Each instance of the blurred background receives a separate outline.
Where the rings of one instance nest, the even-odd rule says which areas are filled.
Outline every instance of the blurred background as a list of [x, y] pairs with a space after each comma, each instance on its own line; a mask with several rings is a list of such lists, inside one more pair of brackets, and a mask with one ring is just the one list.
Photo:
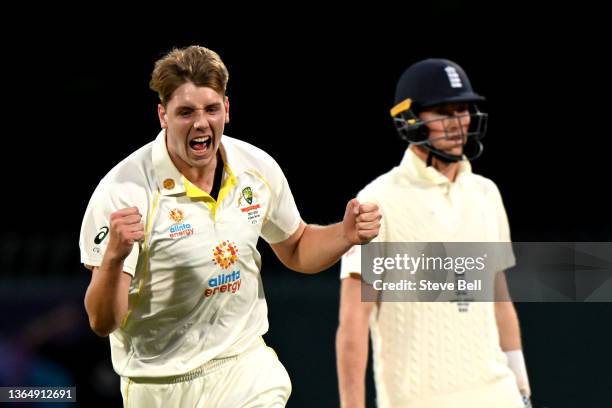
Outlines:
[[[261, 147], [280, 162], [305, 221], [324, 225], [341, 219], [347, 201], [371, 180], [399, 163], [406, 145], [397, 137], [389, 115], [397, 79], [408, 65], [427, 57], [449, 58], [465, 68], [475, 90], [488, 98], [489, 128], [483, 156], [473, 163], [474, 171], [494, 180], [503, 194], [514, 241], [612, 241], [612, 224], [608, 202], [610, 163], [607, 102], [609, 75], [605, 59], [608, 37], [595, 9], [573, 3], [565, 8], [508, 2], [490, 6], [454, 1], [436, 1], [417, 10], [410, 5], [377, 9], [366, 7], [335, 10], [297, 6], [217, 9], [207, 6], [167, 5], [150, 13], [101, 7], [75, 10], [53, 5], [19, 14], [16, 29], [3, 27], [3, 209], [0, 255], [0, 386], [77, 386], [78, 406], [122, 406], [117, 377], [111, 369], [108, 339], [97, 338], [89, 328], [82, 301], [90, 273], [79, 264], [78, 239], [83, 213], [96, 184], [116, 163], [155, 137], [160, 127], [156, 115], [157, 96], [147, 87], [154, 62], [173, 47], [199, 44], [218, 51], [228, 68], [231, 121], [225, 133]], [[549, 303], [517, 303], [535, 407], [612, 407], [611, 304]], [[293, 391], [288, 407], [338, 407], [334, 344], [339, 298], [338, 265], [317, 276], [305, 276], [285, 270], [262, 241], [263, 279], [269, 306], [270, 330], [265, 339], [276, 351], [292, 377]], [[374, 404], [371, 370], [368, 379], [369, 407]]]

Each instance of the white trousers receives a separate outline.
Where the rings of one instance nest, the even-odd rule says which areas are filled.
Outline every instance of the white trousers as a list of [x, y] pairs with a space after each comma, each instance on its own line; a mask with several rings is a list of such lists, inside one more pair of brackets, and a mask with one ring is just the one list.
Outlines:
[[285, 407], [291, 392], [291, 383], [288, 373], [277, 357], [275, 352], [261, 341], [257, 346], [237, 356], [212, 360], [201, 367], [185, 375], [173, 377], [157, 378], [121, 378], [121, 390], [125, 408], [270, 408]]

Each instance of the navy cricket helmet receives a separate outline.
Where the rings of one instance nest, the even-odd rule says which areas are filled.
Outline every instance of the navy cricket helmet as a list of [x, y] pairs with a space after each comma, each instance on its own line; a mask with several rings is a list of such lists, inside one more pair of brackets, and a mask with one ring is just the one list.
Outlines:
[[[430, 152], [429, 163], [433, 155], [447, 162], [460, 161], [463, 157], [447, 153], [434, 148], [429, 139], [429, 129], [426, 122], [419, 118], [419, 113], [437, 106], [453, 103], [467, 103], [470, 121], [467, 133], [461, 133], [464, 140], [464, 153], [468, 159], [475, 159], [482, 153], [483, 147], [480, 141], [486, 133], [488, 114], [482, 112], [477, 108], [477, 103], [486, 101], [484, 97], [475, 93], [465, 71], [457, 64], [447, 59], [426, 59], [410, 66], [402, 75], [397, 83], [395, 95], [395, 104], [390, 112], [399, 135], [410, 143], [420, 145]], [[453, 116], [456, 120], [459, 120], [460, 116]], [[449, 118], [442, 118], [437, 120], [443, 121]]]

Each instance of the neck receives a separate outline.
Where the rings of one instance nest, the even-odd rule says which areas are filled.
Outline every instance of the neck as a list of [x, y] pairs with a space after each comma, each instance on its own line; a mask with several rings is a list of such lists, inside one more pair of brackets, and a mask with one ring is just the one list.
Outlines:
[[215, 157], [203, 167], [193, 167], [188, 165], [181, 160], [172, 160], [179, 171], [183, 176], [193, 184], [198, 187], [203, 191], [210, 192], [214, 183], [215, 171], [218, 163], [222, 160], [218, 150]]
[[[460, 166], [460, 162], [446, 162], [440, 159], [433, 155], [431, 163], [432, 167], [445, 176], [452, 182], [455, 182]], [[417, 155], [417, 156], [426, 163], [428, 158], [429, 152], [428, 150], [419, 146], [414, 145], [409, 148]]]

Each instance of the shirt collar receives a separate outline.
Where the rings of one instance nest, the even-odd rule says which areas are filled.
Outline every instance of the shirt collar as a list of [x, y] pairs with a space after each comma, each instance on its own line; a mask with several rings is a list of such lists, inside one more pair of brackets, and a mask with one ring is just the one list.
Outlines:
[[[163, 195], [170, 195], [186, 193], [186, 190], [183, 176], [175, 166], [170, 157], [167, 149], [166, 140], [166, 132], [163, 128], [154, 140], [152, 151], [152, 160], [156, 181], [160, 190]], [[224, 162], [224, 171], [234, 184], [236, 181], [236, 176], [245, 170], [238, 159], [238, 155], [232, 143], [232, 139], [226, 136], [222, 136], [220, 148], [222, 158]]]
[[[426, 166], [426, 163], [412, 151], [413, 150], [408, 147], [400, 164], [400, 170], [406, 175], [415, 178], [419, 181], [435, 185], [447, 184], [451, 182], [447, 177], [438, 171], [432, 166]], [[459, 162], [460, 166], [458, 172], [456, 181], [458, 180], [466, 174], [471, 174], [472, 172], [470, 162], [465, 158]]]

